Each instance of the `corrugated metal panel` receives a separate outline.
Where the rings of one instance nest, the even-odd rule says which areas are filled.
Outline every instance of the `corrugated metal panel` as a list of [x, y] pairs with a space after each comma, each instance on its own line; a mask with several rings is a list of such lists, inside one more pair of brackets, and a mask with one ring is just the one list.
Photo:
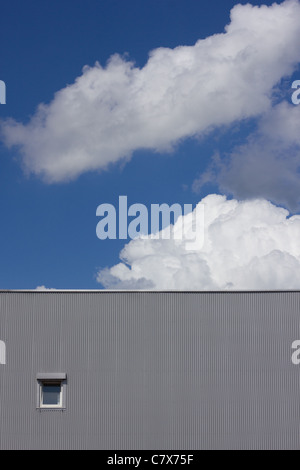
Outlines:
[[[300, 292], [75, 292], [0, 292], [0, 340], [6, 341], [6, 365], [0, 365], [0, 449], [260, 449], [299, 449], [299, 397], [299, 369], [291, 363], [291, 343], [299, 337]], [[63, 372], [67, 374], [66, 411], [36, 410], [36, 378], [38, 373], [52, 373]]]

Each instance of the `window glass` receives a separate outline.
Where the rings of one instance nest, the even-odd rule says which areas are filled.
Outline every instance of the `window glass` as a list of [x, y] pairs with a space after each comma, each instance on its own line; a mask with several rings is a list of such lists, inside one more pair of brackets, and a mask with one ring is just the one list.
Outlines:
[[42, 405], [52, 405], [57, 406], [60, 404], [61, 392], [61, 384], [59, 383], [44, 383], [42, 386]]

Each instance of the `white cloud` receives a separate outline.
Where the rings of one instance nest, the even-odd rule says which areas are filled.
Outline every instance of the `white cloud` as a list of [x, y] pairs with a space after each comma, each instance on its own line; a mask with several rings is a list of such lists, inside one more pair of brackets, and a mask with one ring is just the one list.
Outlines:
[[259, 122], [257, 131], [250, 135], [245, 144], [234, 149], [228, 158], [221, 158], [219, 155], [215, 155], [207, 171], [194, 181], [193, 187], [197, 192], [206, 182], [217, 182], [222, 193], [227, 192], [240, 199], [259, 197], [271, 200], [277, 204], [282, 204], [295, 211], [300, 207], [300, 107], [286, 102], [282, 102], [272, 108], [262, 116]]
[[[189, 290], [256, 289], [260, 290], [271, 289], [300, 289], [300, 214], [290, 217], [287, 210], [276, 206], [265, 200], [259, 199], [243, 201], [229, 200], [219, 195], [209, 195], [199, 202], [205, 206], [204, 243], [202, 248], [196, 251], [186, 251], [185, 240], [156, 240], [149, 237], [133, 240], [125, 246], [120, 255], [122, 262], [112, 267], [101, 270], [98, 274], [98, 280], [105, 288], [130, 289], [166, 289]], [[179, 218], [174, 226], [178, 231], [185, 218]]]
[[41, 104], [27, 125], [10, 120], [3, 122], [1, 126], [2, 139], [8, 147], [15, 145], [19, 146], [25, 169], [42, 177], [50, 183], [73, 179], [86, 171], [104, 169], [110, 164], [131, 156], [134, 151], [141, 148], [164, 151], [183, 138], [207, 132], [212, 128], [266, 112], [270, 108], [272, 89], [282, 77], [291, 74], [300, 58], [299, 46], [300, 36], [300, 2], [292, 0], [278, 5], [255, 7], [248, 5], [236, 5], [231, 12], [231, 21], [223, 34], [217, 34], [199, 41], [193, 46], [187, 47], [181, 46], [174, 49], [160, 48], [151, 52], [148, 62], [141, 70], [115, 54], [104, 69], [98, 63], [93, 67], [85, 67], [81, 76], [76, 79], [75, 83], [57, 92], [51, 104]]
[[41, 286], [37, 286], [35, 290], [38, 291], [55, 291], [58, 289], [52, 288], [47, 288], [46, 286], [42, 285]]

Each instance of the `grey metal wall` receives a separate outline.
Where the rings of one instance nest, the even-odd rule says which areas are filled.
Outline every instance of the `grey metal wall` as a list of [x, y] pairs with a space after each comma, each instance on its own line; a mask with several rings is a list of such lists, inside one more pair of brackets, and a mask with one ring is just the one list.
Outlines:
[[[291, 363], [291, 343], [299, 338], [300, 292], [217, 292], [213, 293], [189, 292], [104, 292], [0, 292], [0, 339], [6, 343], [6, 365], [0, 365], [0, 449], [272, 449], [299, 449], [300, 399], [299, 376], [300, 368]], [[36, 409], [36, 373], [67, 372], [66, 411], [40, 411]]]

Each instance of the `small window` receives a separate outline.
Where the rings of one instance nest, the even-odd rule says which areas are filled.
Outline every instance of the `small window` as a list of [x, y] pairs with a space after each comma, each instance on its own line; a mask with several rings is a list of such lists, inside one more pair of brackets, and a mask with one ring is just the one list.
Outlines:
[[65, 409], [65, 394], [66, 374], [58, 373], [57, 374], [51, 373], [37, 374], [38, 388], [38, 402], [37, 407], [40, 409]]
[[40, 399], [41, 407], [61, 407], [62, 403], [62, 386], [61, 382], [47, 382], [42, 381], [40, 389], [41, 389], [41, 397]]

